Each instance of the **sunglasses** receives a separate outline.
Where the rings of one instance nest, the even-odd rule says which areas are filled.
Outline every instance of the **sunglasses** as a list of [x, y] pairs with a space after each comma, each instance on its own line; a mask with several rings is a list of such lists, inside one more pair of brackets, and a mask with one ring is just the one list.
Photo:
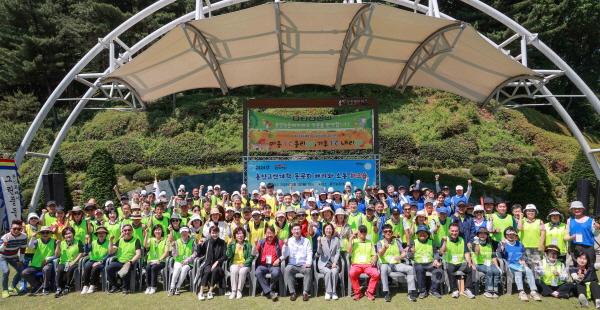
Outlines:
[[389, 230], [383, 230], [383, 233], [390, 233], [393, 231]]
[[23, 229], [20, 227], [14, 227], [10, 229], [14, 230], [19, 231]]
[[180, 219], [171, 219], [171, 222], [180, 222]]
[[133, 230], [129, 229], [126, 229], [122, 230], [122, 232], [130, 232]]

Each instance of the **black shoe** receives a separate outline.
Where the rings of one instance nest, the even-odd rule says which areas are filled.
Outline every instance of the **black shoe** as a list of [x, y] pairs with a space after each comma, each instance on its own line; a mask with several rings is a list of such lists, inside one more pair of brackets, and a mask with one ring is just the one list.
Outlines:
[[119, 289], [115, 286], [114, 286], [110, 288], [109, 293], [114, 293], [118, 292]]
[[389, 292], [384, 292], [384, 298], [385, 302], [391, 302], [391, 297]]
[[62, 293], [64, 295], [68, 294], [70, 291], [70, 287], [65, 287], [65, 288]]
[[290, 300], [293, 301], [294, 301], [298, 298], [297, 297], [296, 293], [292, 293], [290, 296]]
[[125, 295], [129, 294], [130, 292], [130, 291], [126, 289], [122, 289], [122, 294]]
[[418, 301], [417, 300], [416, 293], [410, 292], [409, 291], [408, 296], [409, 301], [414, 302]]
[[56, 298], [58, 298], [62, 296], [62, 291], [61, 289], [57, 289], [57, 290], [54, 296]]
[[272, 294], [274, 293], [270, 292], [272, 293], [268, 293], [262, 294], [268, 299], [272, 299]]
[[271, 300], [274, 302], [278, 301], [278, 293], [272, 292], [269, 295]]
[[308, 301], [309, 299], [309, 294], [307, 293], [303, 293], [303, 301]]

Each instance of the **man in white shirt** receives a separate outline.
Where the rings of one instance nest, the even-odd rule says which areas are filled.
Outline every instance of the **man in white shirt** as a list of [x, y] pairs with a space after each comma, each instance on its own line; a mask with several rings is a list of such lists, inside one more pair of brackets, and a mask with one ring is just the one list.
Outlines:
[[293, 224], [291, 229], [292, 235], [287, 241], [283, 248], [284, 257], [288, 258], [288, 262], [285, 268], [284, 277], [290, 293], [290, 300], [295, 301], [297, 297], [295, 290], [295, 275], [299, 273], [303, 274], [303, 300], [308, 302], [309, 296], [309, 291], [311, 282], [312, 249], [312, 245], [310, 240], [302, 236], [300, 223]]

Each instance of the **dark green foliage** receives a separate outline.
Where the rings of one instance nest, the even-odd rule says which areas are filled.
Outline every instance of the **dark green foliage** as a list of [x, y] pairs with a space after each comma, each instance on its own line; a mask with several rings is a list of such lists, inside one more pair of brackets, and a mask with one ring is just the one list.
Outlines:
[[416, 161], [418, 168], [428, 167], [432, 167], [432, 162], [428, 160], [420, 159]]
[[130, 164], [125, 164], [120, 166], [119, 172], [123, 175], [130, 180], [133, 180], [133, 175], [137, 172], [145, 168], [144, 167], [144, 166], [140, 164], [134, 163], [128, 163]]
[[508, 163], [506, 166], [506, 168], [509, 174], [514, 175], [516, 175], [518, 173], [520, 166], [518, 164], [512, 163]]
[[11, 95], [5, 97], [0, 102], [0, 119], [13, 122], [29, 122], [33, 120], [41, 106], [36, 97], [30, 93], [24, 93], [20, 91], [17, 91]]
[[527, 162], [522, 164], [512, 183], [512, 188], [508, 198], [511, 204], [519, 203], [523, 205], [531, 203], [535, 204], [542, 217], [540, 218], [544, 218], [550, 209], [558, 207], [558, 203], [555, 197], [552, 184], [546, 171], [538, 159], [532, 159]]
[[579, 152], [574, 161], [571, 168], [569, 176], [568, 187], [568, 194], [567, 192], [568, 199], [573, 200], [576, 196], [577, 185], [577, 181], [583, 179], [587, 180], [591, 182], [594, 187], [598, 181], [596, 178], [592, 168], [587, 158], [583, 153], [584, 152]]
[[84, 182], [83, 193], [83, 197], [82, 201], [86, 201], [91, 198], [95, 198], [100, 203], [105, 201], [114, 199], [113, 186], [117, 184], [117, 180], [115, 170], [114, 161], [109, 152], [105, 149], [97, 149], [92, 154], [86, 169], [86, 178]]
[[150, 170], [146, 169], [144, 169], [137, 171], [133, 176], [133, 180], [146, 183], [152, 182], [154, 180], [154, 176]]
[[470, 160], [471, 156], [478, 154], [478, 147], [476, 141], [459, 137], [445, 140], [426, 143], [420, 146], [420, 154], [423, 159], [432, 160], [440, 160], [442, 161], [453, 160], [457, 162], [461, 165]]
[[450, 121], [442, 124], [438, 127], [438, 130], [442, 139], [447, 139], [463, 133], [467, 132], [469, 128], [469, 123], [462, 118], [454, 118]]
[[172, 172], [171, 169], [165, 168], [158, 168], [156, 172], [156, 176], [158, 179], [159, 180], [166, 180], [170, 178]]
[[177, 171], [173, 171], [171, 175], [171, 179], [172, 177], [173, 179], [179, 177], [186, 176], [190, 175], [190, 173], [184, 170], [175, 170]]
[[211, 147], [205, 144], [201, 135], [194, 132], [187, 132], [173, 138], [162, 140], [154, 149], [149, 151], [147, 160], [148, 164], [159, 166], [168, 163], [172, 165], [197, 165], [203, 163], [206, 157], [206, 152], [210, 151]]
[[474, 176], [482, 177], [486, 177], [488, 176], [490, 172], [488, 167], [486, 164], [480, 163], [476, 163], [472, 165], [470, 169], [470, 173]]
[[417, 148], [416, 144], [414, 140], [410, 135], [396, 132], [390, 135], [384, 135], [380, 136], [380, 151], [382, 164], [390, 164], [396, 162], [397, 159], [401, 157], [414, 157], [417, 152]]

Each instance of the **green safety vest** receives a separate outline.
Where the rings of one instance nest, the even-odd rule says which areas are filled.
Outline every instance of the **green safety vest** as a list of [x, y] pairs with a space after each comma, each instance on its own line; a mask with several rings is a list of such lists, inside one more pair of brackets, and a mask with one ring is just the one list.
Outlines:
[[118, 242], [118, 248], [116, 254], [117, 261], [121, 263], [126, 263], [130, 261], [136, 254], [136, 243], [137, 239], [133, 237], [128, 241], [124, 240], [126, 239], [121, 238]]
[[42, 223], [43, 226], [50, 226], [56, 223], [57, 221], [57, 220], [56, 216], [53, 216], [48, 213], [45, 213], [42, 220], [43, 220]]
[[60, 248], [60, 257], [59, 262], [60, 264], [64, 264], [73, 262], [80, 252], [79, 249], [79, 243], [78, 241], [74, 239], [74, 241], [72, 245], [68, 246], [67, 242], [65, 240], [61, 241]]
[[[412, 232], [412, 236], [411, 236], [413, 240], [416, 240], [417, 239], [413, 236], [416, 235], [415, 224], [413, 220], [415, 218], [411, 217], [410, 219], [406, 219], [405, 217], [402, 217], [403, 224], [403, 228], [404, 230], [408, 229]], [[405, 234], [402, 239], [403, 243], [409, 243], [408, 239], [407, 241], [408, 236]]]
[[73, 228], [75, 232], [74, 236], [74, 240], [80, 242], [85, 243], [86, 236], [88, 232], [87, 230], [88, 228], [86, 219], [82, 219], [81, 223], [77, 224], [73, 221], [71, 221], [71, 225]]
[[553, 272], [561, 272], [564, 268], [563, 264], [557, 260], [553, 266], [549, 264], [546, 259], [542, 259], [542, 268], [544, 272], [541, 278], [543, 283], [549, 286], [558, 286], [564, 283], [559, 276], [555, 276]]
[[290, 234], [289, 223], [286, 222], [283, 228], [279, 228], [279, 226], [275, 225], [275, 229], [277, 232], [277, 238], [280, 240], [286, 240], [288, 239]]
[[157, 219], [156, 216], [152, 216], [151, 220], [152, 226], [153, 227], [156, 225], [161, 225], [161, 226], [163, 229], [163, 234], [165, 237], [168, 233], [169, 222], [169, 218], [165, 215], [163, 213], [162, 219], [160, 220]]
[[105, 239], [103, 244], [98, 243], [98, 241], [93, 241], [90, 253], [89, 254], [89, 259], [93, 261], [98, 262], [102, 261], [108, 256], [109, 250], [110, 241], [107, 239]]
[[159, 241], [155, 238], [151, 238], [149, 241], [149, 248], [147, 256], [147, 260], [150, 261], [158, 260], [162, 261], [165, 259], [161, 260], [160, 259], [166, 251], [167, 247], [167, 243], [166, 238], [164, 238], [160, 241]]
[[438, 228], [436, 232], [433, 236], [434, 244], [437, 247], [441, 247], [442, 243], [442, 238], [444, 237], [448, 237], [449, 235], [449, 228], [452, 222], [450, 218], [448, 216], [445, 223], [443, 225], [438, 219]]
[[566, 223], [560, 223], [557, 227], [553, 227], [551, 223], [546, 223], [545, 226], [546, 230], [545, 241], [545, 246], [552, 245], [557, 246], [560, 250], [560, 255], [565, 255], [567, 252], [567, 247], [568, 243], [563, 239], [566, 235]]
[[416, 263], [425, 264], [433, 262], [433, 242], [430, 238], [424, 243], [419, 240], [415, 240], [415, 248], [414, 259]]
[[496, 213], [495, 212], [492, 216], [493, 230], [498, 229], [501, 231], [491, 235], [493, 241], [500, 242], [502, 241], [504, 236], [503, 233], [505, 229], [509, 227], [513, 227], [513, 219], [512, 215], [508, 214], [503, 218], [502, 218]]
[[398, 223], [394, 223], [392, 219], [390, 218], [384, 223], [387, 224], [388, 224], [392, 226], [392, 230], [394, 237], [399, 238], [402, 240], [404, 240], [404, 230], [402, 218], [399, 219]]
[[487, 242], [486, 245], [479, 245], [480, 253], [473, 252], [474, 258], [475, 263], [478, 265], [483, 265], [490, 266], [492, 261], [492, 255], [493, 251], [492, 247], [491, 242]]
[[354, 214], [350, 213], [348, 216], [348, 220], [347, 222], [350, 227], [351, 227], [352, 231], [357, 231], [359, 226], [366, 220], [365, 217], [365, 215], [357, 211], [356, 214]]
[[521, 241], [525, 248], [538, 248], [541, 235], [540, 222], [539, 218], [530, 223], [524, 219], [523, 221]]
[[120, 221], [118, 221], [114, 224], [109, 224], [111, 223], [107, 222], [105, 224], [106, 229], [107, 227], [108, 233], [107, 239], [114, 238], [111, 240], [115, 241], [119, 239], [120, 235], [120, 231], [121, 225]]
[[30, 263], [31, 267], [41, 268], [43, 265], [46, 258], [54, 256], [56, 244], [56, 239], [50, 238], [48, 242], [44, 243], [41, 238], [37, 238], [37, 245], [32, 259]]
[[359, 240], [354, 240], [352, 246], [351, 264], [371, 264], [372, 257], [376, 254], [372, 243], [367, 240], [366, 239], [364, 243]]
[[464, 263], [464, 253], [465, 255], [464, 246], [464, 241], [462, 237], [458, 237], [458, 242], [452, 242], [448, 237], [446, 244], [446, 252], [444, 256], [445, 262], [456, 265]]
[[181, 263], [183, 262], [183, 260], [189, 257], [193, 254], [194, 241], [193, 238], [189, 238], [187, 242], [188, 243], [183, 243], [183, 239], [180, 239], [176, 241], [177, 247], [177, 256], [175, 257], [175, 261]]
[[[392, 241], [383, 256], [379, 256], [379, 261], [383, 264], [397, 264], [401, 262], [396, 259], [400, 254], [399, 239], [392, 239]], [[379, 241], [379, 245], [382, 249], [383, 248], [385, 240], [386, 239], [383, 239]]]
[[142, 243], [144, 239], [144, 232], [143, 225], [138, 226], [140, 227], [134, 227], [132, 224], [133, 231], [132, 235], [134, 239], [136, 239], [140, 241], [140, 243]]
[[370, 222], [366, 217], [365, 220], [366, 220], [364, 224], [367, 228], [367, 232], [366, 237], [367, 241], [369, 241], [374, 245], [378, 242], [379, 238], [379, 235], [373, 224], [377, 219], [375, 216]]

